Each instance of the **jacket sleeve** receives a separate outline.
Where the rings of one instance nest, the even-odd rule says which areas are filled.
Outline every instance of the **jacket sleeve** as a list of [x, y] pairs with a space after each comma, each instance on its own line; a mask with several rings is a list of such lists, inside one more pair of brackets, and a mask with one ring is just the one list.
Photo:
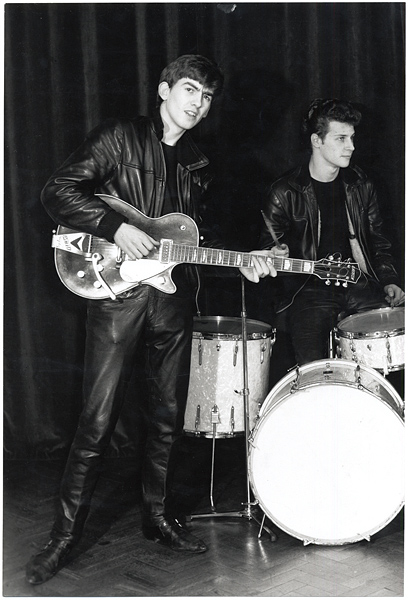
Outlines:
[[56, 223], [73, 229], [77, 229], [113, 241], [113, 236], [120, 224], [126, 220], [123, 216], [111, 209], [108, 205], [95, 195], [97, 188], [106, 181], [117, 167], [122, 152], [123, 136], [123, 130], [118, 120], [111, 120], [105, 122], [90, 133], [79, 147], [48, 180], [42, 191], [41, 200], [47, 212]]
[[[280, 242], [285, 243], [289, 243], [285, 236], [290, 229], [290, 221], [287, 210], [288, 205], [286, 196], [279, 189], [277, 185], [272, 184], [267, 191], [262, 209], [263, 217], [263, 221], [261, 230], [259, 243], [260, 249], [271, 249], [275, 244], [270, 231], [271, 227]], [[290, 193], [288, 190], [286, 193]]]
[[395, 267], [395, 263], [391, 249], [391, 242], [387, 239], [383, 233], [383, 221], [380, 212], [376, 189], [372, 183], [368, 180], [367, 184], [367, 215], [368, 221], [369, 239], [365, 241], [369, 249], [373, 266], [376, 274], [381, 284], [384, 285], [393, 283], [398, 284], [399, 278]]

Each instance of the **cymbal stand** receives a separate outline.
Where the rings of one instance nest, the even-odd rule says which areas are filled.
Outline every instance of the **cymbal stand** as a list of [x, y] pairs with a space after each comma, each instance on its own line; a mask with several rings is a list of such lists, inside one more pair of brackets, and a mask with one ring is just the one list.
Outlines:
[[243, 397], [244, 405], [245, 452], [246, 482], [246, 491], [247, 497], [246, 502], [241, 503], [244, 508], [240, 511], [217, 512], [213, 499], [214, 477], [216, 428], [218, 420], [218, 410], [216, 406], [213, 408], [212, 417], [213, 432], [212, 439], [212, 457], [211, 470], [210, 493], [211, 513], [201, 514], [192, 514], [190, 519], [222, 517], [223, 518], [231, 518], [242, 517], [255, 522], [260, 526], [258, 537], [260, 539], [263, 529], [269, 534], [271, 541], [276, 541], [277, 537], [275, 533], [269, 528], [265, 526], [265, 513], [260, 521], [253, 511], [253, 507], [259, 503], [251, 500], [251, 490], [249, 476], [249, 441], [250, 431], [249, 408], [248, 370], [247, 347], [247, 318], [245, 296], [245, 279], [241, 274], [241, 300], [242, 304], [241, 321], [242, 325], [243, 377], [243, 389], [241, 393]]

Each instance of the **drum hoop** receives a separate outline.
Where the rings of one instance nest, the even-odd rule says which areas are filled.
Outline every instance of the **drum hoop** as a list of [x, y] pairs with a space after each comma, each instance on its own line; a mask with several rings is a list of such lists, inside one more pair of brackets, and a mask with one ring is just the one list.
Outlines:
[[399, 328], [388, 331], [384, 330], [379, 330], [371, 332], [349, 332], [342, 329], [338, 327], [338, 332], [340, 337], [348, 339], [380, 339], [390, 337], [394, 337], [402, 335], [405, 333], [405, 328]]
[[[254, 438], [264, 418], [272, 411], [278, 408], [284, 401], [300, 392], [308, 389], [317, 387], [319, 388], [323, 385], [336, 385], [349, 387], [369, 394], [386, 406], [399, 418], [404, 426], [404, 417], [403, 419], [404, 405], [402, 399], [391, 394], [396, 403], [396, 406], [391, 406], [386, 400], [379, 396], [371, 390], [354, 382], [340, 381], [334, 381], [328, 380], [314, 383], [310, 383], [305, 385], [301, 385], [294, 391], [289, 391], [283, 396], [277, 400], [275, 404], [266, 409], [266, 412], [259, 417], [254, 426], [252, 439]], [[383, 389], [387, 389], [385, 385]], [[392, 390], [388, 389], [389, 393]]]
[[[319, 365], [325, 364], [342, 365], [345, 367], [353, 368], [355, 370], [358, 366], [362, 370], [372, 375], [375, 381], [380, 382], [382, 386], [386, 389], [397, 405], [403, 414], [404, 408], [404, 402], [392, 384], [376, 369], [350, 360], [334, 358], [322, 359], [308, 363], [300, 368], [300, 381], [299, 389], [305, 389], [310, 386], [301, 386], [301, 377], [303, 373], [309, 373], [317, 369]], [[293, 371], [287, 374], [271, 389], [264, 402], [263, 405], [272, 397], [282, 390], [282, 383], [290, 382], [292, 377], [292, 383], [296, 382], [296, 373]], [[273, 406], [268, 408], [266, 411], [261, 413], [260, 420], [273, 408], [279, 404], [285, 398], [296, 393], [296, 388], [292, 391], [290, 391], [284, 397], [280, 398]], [[350, 385], [350, 382], [344, 381], [337, 381], [338, 384], [346, 384]], [[323, 384], [320, 381], [309, 385], [317, 386]], [[334, 383], [334, 380], [327, 380], [323, 383]], [[364, 390], [371, 393], [367, 388], [363, 387]], [[377, 396], [373, 393], [376, 398]]]
[[251, 484], [254, 494], [258, 503], [265, 515], [269, 517], [271, 521], [286, 533], [299, 540], [303, 541], [304, 545], [312, 544], [323, 545], [344, 545], [357, 542], [363, 540], [369, 540], [371, 536], [380, 531], [396, 517], [405, 505], [405, 500], [401, 499], [398, 504], [391, 513], [391, 515], [378, 525], [363, 533], [357, 533], [353, 536], [346, 538], [339, 539], [317, 538], [308, 537], [289, 527], [274, 516], [272, 512], [256, 494], [257, 491], [253, 481], [252, 473], [249, 468]]
[[[199, 332], [193, 332], [193, 339], [212, 340], [223, 340], [238, 341], [242, 340], [242, 335], [238, 334], [229, 334], [217, 333], [205, 332], [207, 333]], [[248, 334], [247, 338], [250, 340], [267, 339], [272, 336], [272, 331], [267, 333], [256, 333]]]
[[[218, 332], [210, 332], [212, 331], [204, 332], [195, 330], [196, 324], [200, 322], [201, 319], [216, 323], [231, 321], [240, 322], [242, 318], [238, 317], [210, 316], [206, 316], [202, 317], [194, 317], [193, 330], [193, 339], [216, 340], [227, 340], [238, 341], [242, 339], [242, 333], [236, 334]], [[251, 319], [247, 319], [247, 331], [251, 325], [264, 327], [265, 331], [249, 333], [247, 335], [247, 339], [251, 340], [264, 339], [270, 338], [276, 330], [270, 325], [262, 321]]]

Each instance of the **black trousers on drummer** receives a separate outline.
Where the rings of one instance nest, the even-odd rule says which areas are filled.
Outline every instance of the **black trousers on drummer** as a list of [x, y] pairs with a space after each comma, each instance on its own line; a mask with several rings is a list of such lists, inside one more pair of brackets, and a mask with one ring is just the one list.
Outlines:
[[147, 421], [148, 427], [142, 470], [143, 510], [144, 525], [157, 525], [164, 514], [167, 468], [172, 444], [182, 432], [189, 377], [193, 320], [192, 302], [189, 295], [165, 294], [145, 284], [127, 293], [121, 301], [105, 300], [90, 301], [88, 307], [87, 330], [83, 392], [83, 407], [62, 480], [56, 518], [51, 534], [52, 538], [76, 542], [81, 535], [97, 479], [100, 464], [119, 417], [139, 341], [143, 337], [146, 347], [146, 375], [149, 392]]
[[290, 334], [296, 360], [299, 366], [328, 357], [328, 350], [330, 333], [338, 323], [339, 319], [351, 314], [372, 310], [388, 306], [385, 300], [385, 293], [383, 287], [376, 281], [372, 279], [362, 278], [355, 284], [349, 284], [347, 288], [333, 285], [327, 286], [321, 279], [310, 277], [301, 291], [297, 294], [292, 305], [288, 308]]

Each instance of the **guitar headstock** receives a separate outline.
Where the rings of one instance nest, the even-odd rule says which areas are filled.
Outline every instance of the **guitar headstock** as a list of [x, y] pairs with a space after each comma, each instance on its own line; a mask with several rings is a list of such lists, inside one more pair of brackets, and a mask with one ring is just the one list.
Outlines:
[[356, 284], [362, 274], [357, 263], [352, 263], [349, 258], [347, 261], [342, 261], [341, 256], [329, 256], [314, 263], [314, 274], [325, 281], [328, 286], [332, 280], [337, 285], [342, 284], [345, 288], [350, 283]]

